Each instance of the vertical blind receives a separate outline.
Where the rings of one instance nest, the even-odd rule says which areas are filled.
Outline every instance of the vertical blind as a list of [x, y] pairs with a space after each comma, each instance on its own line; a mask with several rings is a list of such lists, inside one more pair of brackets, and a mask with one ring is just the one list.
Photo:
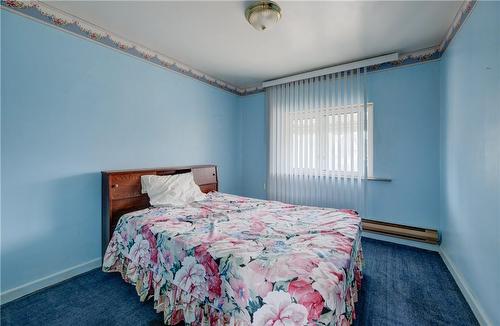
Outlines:
[[273, 200], [277, 200], [297, 204], [352, 209], [364, 212], [365, 184], [364, 180], [367, 173], [367, 107], [365, 93], [365, 69], [361, 68], [270, 87], [267, 91], [269, 111], [269, 158], [268, 197]]

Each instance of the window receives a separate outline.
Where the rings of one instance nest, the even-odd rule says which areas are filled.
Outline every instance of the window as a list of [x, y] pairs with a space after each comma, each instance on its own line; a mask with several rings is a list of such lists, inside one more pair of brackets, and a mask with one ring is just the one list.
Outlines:
[[[290, 165], [294, 172], [312, 175], [325, 175], [346, 176], [361, 175], [365, 171], [360, 171], [363, 166], [361, 151], [363, 147], [363, 137], [359, 137], [364, 131], [362, 119], [363, 118], [362, 105], [353, 105], [355, 106], [329, 108], [307, 112], [288, 112], [288, 124], [291, 134], [288, 140], [288, 146], [291, 157]], [[370, 178], [373, 174], [373, 103], [367, 103], [367, 173]]]

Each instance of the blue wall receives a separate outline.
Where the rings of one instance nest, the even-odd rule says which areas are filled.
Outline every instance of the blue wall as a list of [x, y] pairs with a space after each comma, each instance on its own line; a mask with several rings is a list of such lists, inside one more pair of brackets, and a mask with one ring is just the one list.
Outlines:
[[2, 50], [1, 93], [1, 180], [2, 184], [1, 231], [1, 292], [6, 290], [96, 258], [100, 257], [101, 170], [210, 163], [219, 165], [221, 191], [239, 194], [240, 180], [240, 138], [233, 136], [239, 134], [240, 115], [237, 106], [237, 96], [93, 43], [2, 10], [1, 15]]
[[[439, 82], [439, 62], [428, 63], [376, 72], [368, 74], [368, 99], [374, 103], [374, 175], [378, 177], [392, 177], [392, 182], [369, 181], [367, 195], [367, 209], [369, 218], [421, 227], [439, 228]], [[243, 144], [244, 151], [242, 156], [244, 181], [243, 193], [248, 196], [266, 197], [263, 185], [266, 181], [267, 165], [261, 158], [267, 157], [267, 147], [265, 95], [260, 94], [238, 99], [243, 117]]]
[[[2, 10], [1, 167], [1, 292], [93, 259], [100, 257], [100, 170], [205, 163], [216, 163], [219, 167], [221, 191], [261, 198], [266, 198], [267, 154], [267, 116], [264, 93], [238, 97], [188, 78], [7, 12]], [[375, 176], [393, 178], [392, 183], [368, 182], [368, 217], [391, 222], [440, 229], [443, 235], [442, 248], [464, 279], [492, 322], [500, 324], [499, 314], [495, 304], [499, 302], [500, 282], [500, 144], [499, 3], [479, 3], [440, 61], [369, 73], [369, 100], [374, 103]]]
[[368, 75], [368, 100], [374, 103], [374, 177], [388, 177], [392, 179], [391, 183], [370, 181], [367, 188], [367, 214], [369, 218], [408, 225], [438, 229], [439, 225], [439, 85], [439, 61], [372, 73]]
[[252, 95], [238, 98], [238, 106], [241, 111], [242, 162], [242, 192], [245, 196], [264, 199], [267, 197], [266, 186], [268, 162], [267, 158], [268, 154], [267, 147], [268, 135], [267, 120], [266, 97], [264, 92]]
[[441, 228], [443, 236], [441, 248], [469, 288], [473, 296], [493, 325], [500, 325], [500, 312], [499, 308], [500, 296], [500, 2], [478, 2], [472, 13], [455, 37], [442, 59], [442, 123], [441, 130], [442, 152], [442, 217]]

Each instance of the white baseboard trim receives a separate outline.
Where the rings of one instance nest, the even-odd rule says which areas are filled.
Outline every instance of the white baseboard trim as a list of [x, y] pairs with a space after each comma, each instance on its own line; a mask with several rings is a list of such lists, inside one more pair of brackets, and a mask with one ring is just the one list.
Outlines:
[[0, 303], [3, 304], [14, 300], [31, 293], [58, 283], [101, 266], [101, 258], [97, 258], [87, 262], [77, 265], [56, 273], [47, 276], [34, 281], [30, 282], [9, 290], [5, 291], [0, 294]]
[[422, 249], [430, 250], [432, 251], [439, 252], [439, 246], [437, 245], [422, 242], [403, 239], [396, 237], [388, 236], [380, 234], [364, 231], [363, 230], [362, 236], [368, 238], [379, 240], [405, 245]]
[[485, 326], [493, 326], [493, 324], [486, 314], [484, 310], [477, 299], [472, 293], [464, 278], [451, 260], [447, 255], [441, 248], [439, 252], [445, 264], [452, 275], [455, 281], [459, 287], [462, 293], [474, 314], [480, 325]]

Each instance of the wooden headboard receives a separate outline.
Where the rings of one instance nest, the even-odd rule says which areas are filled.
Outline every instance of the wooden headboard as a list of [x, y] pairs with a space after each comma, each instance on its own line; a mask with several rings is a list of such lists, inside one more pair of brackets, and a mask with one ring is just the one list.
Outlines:
[[218, 190], [217, 166], [213, 165], [199, 165], [196, 166], [156, 168], [136, 170], [128, 170], [102, 171], [102, 250], [103, 258], [107, 246], [120, 217], [124, 214], [150, 207], [148, 194], [141, 194], [141, 175], [171, 175], [192, 172], [196, 183], [204, 193]]

